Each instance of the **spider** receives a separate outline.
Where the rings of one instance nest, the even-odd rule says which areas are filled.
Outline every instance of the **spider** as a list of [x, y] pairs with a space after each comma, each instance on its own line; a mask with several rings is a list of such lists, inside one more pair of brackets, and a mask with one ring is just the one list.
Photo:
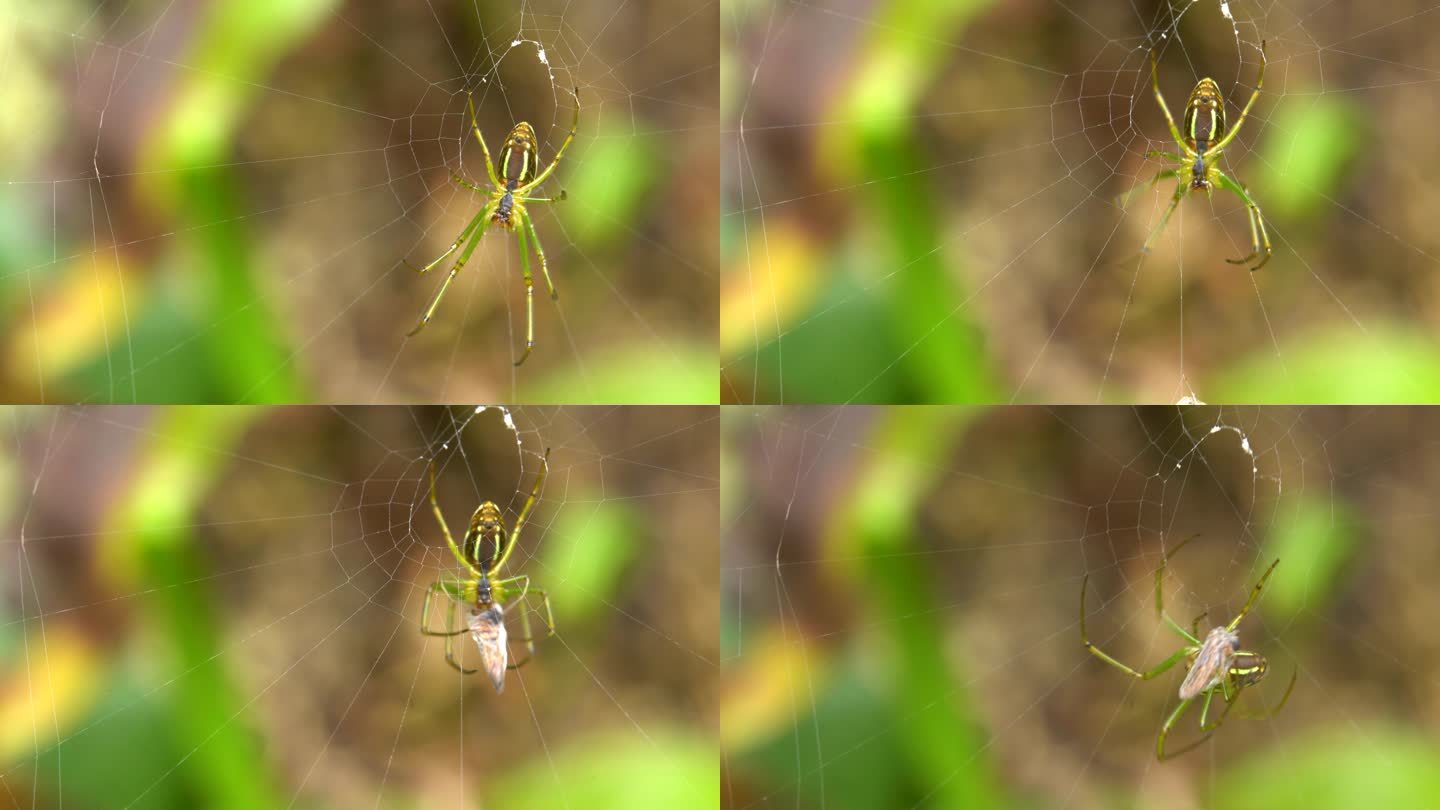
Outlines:
[[[1278, 564], [1278, 557], [1269, 567], [1258, 581], [1240, 612], [1228, 624], [1212, 628], [1202, 641], [1199, 635], [1199, 622], [1207, 613], [1196, 616], [1188, 633], [1165, 612], [1163, 606], [1162, 578], [1169, 560], [1168, 553], [1155, 573], [1156, 614], [1187, 642], [1180, 650], [1146, 673], [1135, 670], [1102, 651], [1088, 640], [1085, 619], [1085, 596], [1088, 583], [1088, 573], [1082, 583], [1080, 625], [1082, 645], [1094, 656], [1139, 680], [1150, 680], [1166, 672], [1183, 659], [1187, 661], [1189, 669], [1178, 690], [1180, 702], [1168, 716], [1157, 738], [1156, 755], [1159, 761], [1178, 756], [1201, 745], [1221, 726], [1243, 690], [1259, 683], [1267, 675], [1268, 663], [1263, 655], [1241, 649], [1236, 629], [1258, 599], [1269, 577]], [[1194, 701], [1204, 697], [1199, 727], [1205, 736], [1179, 750], [1166, 755], [1165, 744], [1168, 733]], [[1212, 700], [1218, 691], [1227, 706], [1212, 726], [1207, 720]], [[1295, 684], [1297, 669], [1279, 703], [1274, 708], [1249, 717], [1269, 717], [1283, 709]], [[1170, 553], [1178, 552], [1193, 536], [1178, 544]]]
[[1209, 195], [1215, 185], [1236, 195], [1245, 203], [1249, 218], [1252, 252], [1243, 258], [1226, 260], [1230, 264], [1246, 265], [1258, 258], [1252, 272], [1264, 266], [1272, 256], [1272, 246], [1259, 208], [1244, 185], [1225, 174], [1218, 165], [1222, 153], [1236, 136], [1261, 92], [1266, 62], [1264, 40], [1260, 44], [1261, 60], [1256, 85], [1233, 128], [1227, 128], [1225, 106], [1218, 84], [1211, 78], [1202, 78], [1191, 92], [1185, 111], [1183, 133], [1176, 125], [1159, 87], [1156, 51], [1150, 50], [1150, 61], [1154, 93], [1173, 139], [1183, 154], [1159, 150], [1147, 152], [1146, 156], [1172, 161], [1177, 167], [1161, 171], [1154, 176], [1147, 187], [1152, 187], [1162, 180], [1175, 178], [1177, 186], [1169, 205], [1142, 247], [1141, 254], [1148, 254], [1157, 238], [1186, 194], [1193, 190], [1203, 190]]
[[[453, 639], [469, 631], [479, 647], [483, 667], [498, 693], [503, 691], [505, 672], [523, 666], [535, 653], [528, 611], [522, 606], [521, 617], [527, 653], [525, 658], [513, 664], [508, 663], [508, 649], [503, 610], [505, 604], [522, 600], [532, 592], [543, 598], [547, 638], [556, 632], [548, 592], [539, 588], [532, 588], [527, 574], [493, 579], [501, 570], [517, 544], [528, 517], [538, 497], [548, 470], [548, 448], [534, 485], [517, 518], [514, 530], [507, 535], [500, 509], [493, 501], [485, 501], [475, 510], [461, 544], [457, 545], [445, 521], [436, 496], [434, 460], [429, 465], [429, 499], [451, 552], [470, 575], [462, 577], [443, 577], [429, 586], [422, 609], [421, 634], [445, 637], [445, 655], [448, 663], [463, 674], [471, 674], [479, 670], [462, 668], [454, 656]], [[429, 616], [433, 597], [439, 594], [451, 599], [445, 631], [430, 630]], [[467, 627], [454, 629], [455, 608], [461, 605], [470, 607]]]
[[526, 348], [514, 365], [519, 366], [528, 358], [534, 346], [533, 282], [528, 250], [531, 239], [552, 300], [559, 300], [549, 273], [544, 252], [525, 204], [556, 202], [568, 199], [564, 189], [555, 197], [532, 196], [533, 192], [551, 176], [575, 136], [578, 127], [579, 105], [578, 87], [572, 91], [576, 101], [571, 130], [549, 165], [542, 171], [538, 171], [537, 137], [532, 126], [523, 120], [511, 130], [501, 149], [502, 162], [497, 171], [479, 127], [472, 96], [467, 97], [473, 132], [480, 145], [493, 191], [476, 185], [458, 173], [451, 172], [454, 181], [466, 189], [488, 197], [487, 202], [444, 253], [423, 267], [414, 269], [423, 274], [434, 268], [464, 245], [463, 250], [418, 323], [406, 336], [413, 336], [420, 332], [430, 320], [453, 280], [474, 252], [487, 227], [492, 223], [516, 233], [521, 252], [527, 311]]

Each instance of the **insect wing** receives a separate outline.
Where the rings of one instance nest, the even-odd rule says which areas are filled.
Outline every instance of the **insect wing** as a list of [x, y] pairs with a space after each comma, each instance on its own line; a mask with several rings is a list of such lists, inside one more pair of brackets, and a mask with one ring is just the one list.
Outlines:
[[1215, 628], [1206, 638], [1201, 648], [1196, 654], [1195, 660], [1179, 688], [1179, 697], [1183, 700], [1191, 699], [1218, 683], [1228, 670], [1235, 651], [1232, 637], [1223, 632], [1223, 628]]
[[472, 612], [469, 621], [471, 634], [479, 649], [483, 669], [490, 678], [498, 694], [503, 692], [504, 680], [508, 662], [508, 652], [507, 633], [504, 622], [503, 613], [498, 604], [484, 610]]

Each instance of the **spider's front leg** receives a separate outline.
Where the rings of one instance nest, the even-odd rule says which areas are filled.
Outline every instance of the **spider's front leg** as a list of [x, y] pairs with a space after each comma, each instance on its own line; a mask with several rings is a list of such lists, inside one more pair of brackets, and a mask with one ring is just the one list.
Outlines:
[[[468, 632], [468, 627], [453, 631], [453, 619], [457, 603], [452, 593], [457, 584], [444, 581], [437, 581], [428, 588], [426, 597], [422, 607], [421, 626], [422, 635], [444, 637], [444, 649], [446, 661], [461, 674], [473, 674], [476, 669], [467, 669], [460, 665], [454, 654], [453, 644], [455, 637]], [[450, 600], [445, 631], [434, 631], [429, 628], [429, 615], [433, 598], [437, 593], [445, 596]]]
[[1082, 581], [1082, 590], [1080, 606], [1080, 628], [1082, 643], [1086, 650], [1101, 660], [1139, 680], [1150, 680], [1166, 672], [1185, 657], [1189, 653], [1194, 651], [1193, 647], [1184, 647], [1151, 670], [1142, 672], [1129, 667], [1101, 650], [1089, 641], [1086, 626], [1086, 592], [1088, 588], [1088, 573]]

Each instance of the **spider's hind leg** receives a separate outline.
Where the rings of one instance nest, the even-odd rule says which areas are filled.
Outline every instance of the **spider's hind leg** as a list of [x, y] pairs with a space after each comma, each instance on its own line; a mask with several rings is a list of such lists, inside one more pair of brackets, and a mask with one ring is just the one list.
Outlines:
[[1270, 260], [1273, 251], [1262, 213], [1244, 185], [1231, 178], [1217, 168], [1214, 172], [1214, 176], [1221, 187], [1236, 194], [1246, 205], [1250, 226], [1252, 250], [1249, 255], [1238, 259], [1227, 259], [1228, 264], [1247, 265], [1259, 257], [1259, 262], [1250, 268], [1252, 272], [1261, 268]]

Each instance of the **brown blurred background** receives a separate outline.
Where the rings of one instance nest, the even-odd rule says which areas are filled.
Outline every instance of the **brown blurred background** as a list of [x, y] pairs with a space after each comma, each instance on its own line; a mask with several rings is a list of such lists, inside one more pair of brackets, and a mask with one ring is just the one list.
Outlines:
[[[1431, 806], [1440, 780], [1440, 689], [1433, 675], [1440, 653], [1434, 574], [1440, 567], [1433, 527], [1440, 484], [1440, 413], [1431, 408], [1212, 408], [1208, 407], [814, 408], [726, 409], [721, 702], [724, 800], [727, 807], [928, 808], [1009, 807], [1421, 808]], [[1205, 610], [1202, 629], [1231, 620], [1268, 564], [1280, 560], [1259, 602], [1238, 629], [1244, 647], [1268, 657], [1271, 671], [1206, 743], [1177, 759], [1156, 763], [1156, 736], [1174, 705], [1184, 666], [1148, 682], [1138, 682], [1086, 654], [1079, 632], [1081, 578], [1089, 574], [1088, 629], [1092, 642], [1132, 667], [1150, 669], [1184, 644], [1154, 616], [1154, 574], [1165, 550], [1198, 533], [1171, 562], [1164, 582], [1166, 610], [1184, 624]], [[1198, 705], [1177, 723], [1166, 746], [1173, 751], [1200, 738]], [[1297, 682], [1284, 710], [1267, 719], [1245, 719], [1279, 702], [1293, 671]]]
[[[1440, 182], [1428, 135], [1435, 115], [1436, 20], [1430, 3], [1087, 2], [904, 0], [795, 3], [755, 0], [738, 4], [724, 42], [722, 280], [723, 397], [735, 402], [1176, 402], [1187, 396], [1210, 402], [1440, 402], [1440, 292], [1434, 219]], [[1143, 153], [1175, 148], [1151, 91], [1147, 52], [1159, 46], [1161, 88], [1177, 118], [1201, 76], [1218, 81], [1233, 124], [1257, 81], [1261, 40], [1270, 54], [1263, 92], [1221, 165], [1250, 190], [1267, 217], [1275, 257], [1256, 274], [1224, 262], [1250, 252], [1244, 206], [1228, 192], [1187, 197], [1144, 263], [1135, 258], [1174, 190], [1170, 180], [1120, 206], [1115, 198], [1166, 167]]]
[[[58, 0], [41, 4], [0, 2], [8, 42], [0, 123], [0, 283], [0, 385], [7, 401], [274, 402], [713, 402], [715, 395], [717, 112], [716, 6], [705, 2], [352, 3], [339, 0], [187, 0], [120, 4]], [[541, 137], [540, 158], [547, 166], [571, 126], [573, 86], [581, 93], [579, 132], [545, 190], [569, 194], [566, 202], [530, 206], [560, 298], [550, 302], [537, 266], [536, 350], [518, 371], [512, 365], [525, 345], [525, 308], [518, 242], [514, 234], [491, 230], [424, 333], [405, 340], [450, 265], [421, 278], [401, 264], [425, 265], [453, 242], [484, 201], [450, 180], [454, 170], [480, 182], [486, 175], [466, 110], [466, 92], [475, 92], [481, 131], [494, 153], [517, 121], [531, 121]]]
[[[717, 414], [713, 408], [533, 408], [514, 412], [520, 443], [495, 410], [387, 407], [17, 409], [3, 411], [6, 439], [0, 457], [0, 518], [8, 560], [0, 579], [0, 807], [412, 807], [416, 806], [633, 807], [714, 806], [716, 791], [715, 709], [717, 594]], [[445, 663], [442, 640], [418, 633], [422, 601], [428, 584], [457, 569], [425, 498], [426, 458], [438, 460], [439, 499], [452, 531], [462, 532], [479, 501], [494, 499], [513, 522], [548, 446], [550, 477], [505, 572], [529, 574], [552, 597], [557, 631], [497, 694], [484, 675], [462, 676]], [[476, 664], [470, 638], [456, 639], [462, 662]], [[511, 640], [520, 635], [520, 606], [508, 606]], [[432, 626], [444, 626], [439, 602]]]

